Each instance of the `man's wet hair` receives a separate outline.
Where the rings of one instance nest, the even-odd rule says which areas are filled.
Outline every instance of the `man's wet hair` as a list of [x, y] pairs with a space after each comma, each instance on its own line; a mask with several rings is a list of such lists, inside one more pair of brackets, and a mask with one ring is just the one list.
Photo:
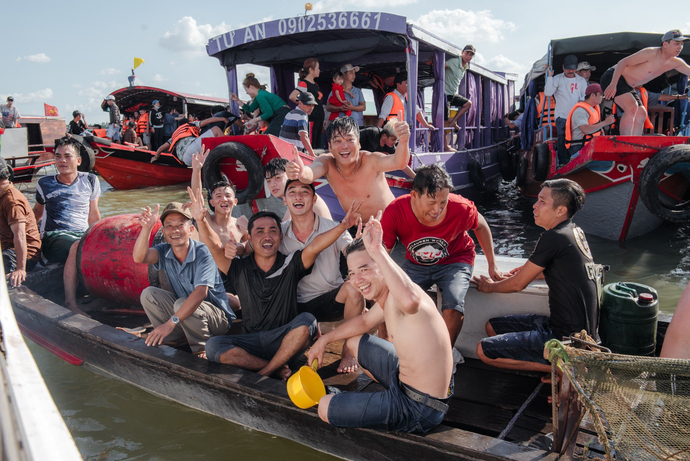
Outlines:
[[441, 166], [432, 164], [433, 165], [425, 165], [420, 167], [415, 170], [416, 175], [413, 181], [412, 188], [419, 196], [426, 194], [432, 197], [435, 197], [437, 193], [445, 189], [453, 190], [452, 180], [447, 172]]
[[550, 188], [553, 201], [553, 208], [560, 206], [565, 206], [568, 211], [568, 218], [572, 218], [577, 212], [581, 210], [585, 203], [585, 192], [579, 184], [569, 179], [561, 178], [562, 179], [547, 180], [542, 183], [541, 188]]
[[355, 133], [357, 139], [359, 140], [359, 127], [356, 121], [351, 117], [341, 117], [335, 119], [327, 126], [326, 131], [326, 138], [329, 144], [335, 136], [339, 135], [344, 137], [351, 132]]
[[395, 130], [395, 122], [391, 120], [391, 121], [386, 122], [382, 128], [382, 134], [386, 134], [388, 138], [396, 138], [396, 140], [398, 136], [396, 131]]
[[352, 253], [359, 251], [366, 251], [366, 248], [363, 242], [362, 238], [356, 238], [349, 244], [345, 247], [344, 252], [345, 257], [347, 257]]
[[281, 221], [277, 214], [273, 212], [269, 211], [260, 211], [252, 216], [249, 220], [247, 225], [248, 233], [251, 234], [254, 224], [258, 219], [266, 217], [272, 218], [276, 223], [281, 234], [282, 235]]
[[211, 110], [211, 113], [214, 114], [220, 112], [222, 112], [226, 110], [226, 107], [222, 105], [214, 105]]
[[286, 171], [286, 167], [288, 163], [288, 160], [284, 158], [272, 158], [264, 167], [264, 178], [270, 178]]
[[209, 199], [215, 191], [215, 190], [219, 188], [226, 188], [228, 187], [232, 189], [234, 195], [236, 196], [236, 190], [235, 186], [228, 181], [226, 180], [221, 180], [216, 182], [215, 182], [208, 191], [209, 193]]
[[55, 140], [54, 149], [56, 153], [58, 148], [67, 145], [73, 147], [73, 152], [78, 158], [81, 154], [81, 143], [77, 139], [70, 136], [65, 136]]

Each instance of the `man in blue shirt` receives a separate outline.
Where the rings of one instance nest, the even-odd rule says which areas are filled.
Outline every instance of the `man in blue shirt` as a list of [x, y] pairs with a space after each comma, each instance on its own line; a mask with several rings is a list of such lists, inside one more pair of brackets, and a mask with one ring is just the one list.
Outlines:
[[153, 213], [149, 206], [141, 214], [139, 220], [143, 228], [134, 246], [133, 258], [136, 263], [152, 264], [155, 270], [164, 270], [174, 293], [155, 287], [145, 288], [141, 295], [141, 303], [155, 329], [147, 336], [146, 345], [155, 346], [167, 341], [176, 341], [185, 336], [190, 347], [195, 354], [204, 356], [206, 342], [211, 336], [226, 334], [235, 316], [229, 306], [227, 296], [216, 265], [207, 246], [190, 238], [193, 231], [192, 214], [177, 201], [167, 205], [160, 216], [165, 242], [148, 248], [152, 229], [158, 219], [159, 204]]

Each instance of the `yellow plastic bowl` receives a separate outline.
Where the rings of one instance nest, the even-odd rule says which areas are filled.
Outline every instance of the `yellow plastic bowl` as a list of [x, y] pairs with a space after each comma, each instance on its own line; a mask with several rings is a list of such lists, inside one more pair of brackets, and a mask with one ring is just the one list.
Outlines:
[[322, 397], [326, 395], [325, 387], [320, 377], [316, 371], [317, 362], [315, 359], [311, 367], [304, 366], [289, 378], [287, 384], [287, 391], [293, 403], [298, 407], [304, 409], [309, 408], [317, 404]]

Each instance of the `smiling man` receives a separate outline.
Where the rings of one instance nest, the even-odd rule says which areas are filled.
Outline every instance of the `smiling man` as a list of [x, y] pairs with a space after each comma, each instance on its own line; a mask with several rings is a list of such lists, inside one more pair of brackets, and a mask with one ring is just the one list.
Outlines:
[[509, 277], [497, 282], [483, 276], [472, 278], [479, 291], [506, 293], [521, 291], [542, 273], [549, 288], [549, 301], [550, 317], [531, 314], [502, 317], [489, 319], [485, 327], [488, 336], [477, 345], [477, 356], [486, 363], [501, 368], [550, 372], [551, 365], [543, 356], [544, 344], [552, 338], [559, 339], [584, 330], [596, 340], [599, 314], [596, 278], [598, 271], [592, 257], [584, 232], [572, 221], [572, 217], [584, 206], [585, 196], [583, 189], [576, 182], [566, 179], [544, 181], [536, 203], [533, 207], [535, 223], [546, 230], [540, 237], [534, 251], [525, 265], [515, 270]]
[[[272, 158], [264, 167], [264, 175], [269, 191], [273, 197], [284, 200], [285, 187], [288, 181], [288, 177], [286, 171], [288, 160], [283, 158]], [[328, 207], [324, 200], [316, 194], [316, 201], [313, 207], [313, 211], [318, 215], [327, 219], [331, 220], [332, 216]], [[286, 221], [290, 219], [290, 211], [287, 209], [282, 221]], [[293, 150], [293, 155], [300, 155]]]
[[[398, 238], [407, 251], [402, 268], [411, 279], [425, 290], [436, 284], [442, 291], [442, 315], [454, 344], [461, 330], [464, 319], [464, 302], [474, 267], [475, 245], [467, 231], [473, 230], [487, 258], [490, 276], [498, 281], [502, 275], [498, 270], [495, 263], [492, 235], [488, 224], [472, 202], [459, 195], [450, 193], [453, 184], [447, 172], [438, 165], [427, 165], [417, 169], [410, 194], [398, 197], [385, 210], [381, 223], [383, 230], [383, 241], [390, 254]], [[462, 359], [458, 352], [453, 352], [456, 363]]]

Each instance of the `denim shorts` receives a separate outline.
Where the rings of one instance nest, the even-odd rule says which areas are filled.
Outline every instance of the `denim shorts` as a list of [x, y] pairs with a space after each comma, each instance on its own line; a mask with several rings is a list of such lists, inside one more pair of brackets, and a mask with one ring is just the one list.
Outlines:
[[402, 268], [412, 281], [419, 285], [422, 289], [426, 291], [434, 284], [441, 289], [442, 301], [442, 310], [453, 309], [458, 311], [464, 314], [464, 307], [465, 297], [470, 284], [473, 271], [473, 266], [465, 263], [437, 264], [428, 266], [417, 264], [405, 259]]
[[503, 358], [547, 364], [551, 363], [543, 358], [544, 344], [555, 337], [552, 330], [549, 317], [535, 314], [518, 315], [493, 318], [488, 321], [498, 336], [481, 339], [482, 350], [487, 357], [493, 359]]
[[[310, 338], [314, 337], [318, 330], [317, 322], [313, 315], [308, 313], [300, 314], [287, 324], [283, 326], [269, 331], [238, 335], [229, 335], [215, 336], [209, 339], [206, 343], [205, 348], [208, 359], [215, 362], [220, 362], [220, 356], [225, 352], [233, 348], [238, 347], [250, 354], [259, 358], [270, 361], [274, 356], [280, 347], [285, 336], [291, 331], [302, 326], [306, 326], [309, 328]], [[288, 363], [289, 367], [293, 367], [299, 359], [304, 351], [301, 351], [292, 357]]]
[[443, 421], [444, 413], [412, 400], [404, 394], [398, 379], [399, 369], [398, 359], [393, 343], [366, 334], [360, 339], [357, 358], [360, 366], [370, 372], [379, 383], [388, 390], [369, 393], [370, 392], [345, 392], [334, 395], [330, 401], [327, 415], [329, 423], [337, 427], [356, 427], [380, 429], [392, 431], [426, 433], [438, 426]]

